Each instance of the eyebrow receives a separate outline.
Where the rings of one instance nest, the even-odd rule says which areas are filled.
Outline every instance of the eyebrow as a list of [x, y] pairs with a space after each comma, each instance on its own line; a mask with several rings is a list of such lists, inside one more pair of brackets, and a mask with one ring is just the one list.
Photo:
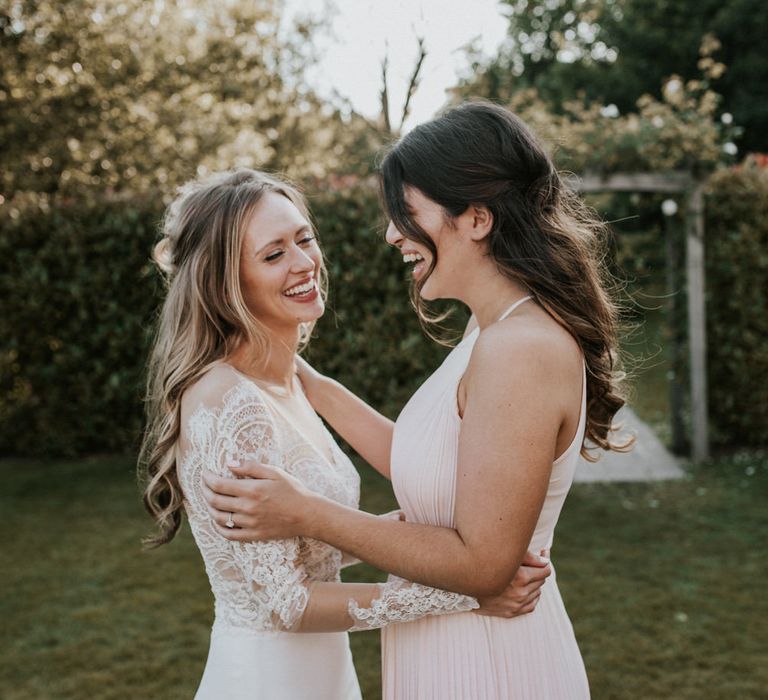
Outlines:
[[256, 255], [259, 255], [265, 250], [272, 246], [279, 244], [284, 243], [286, 239], [311, 230], [311, 227], [308, 225], [303, 225], [295, 230], [293, 234], [287, 234], [280, 238], [275, 239], [266, 244], [259, 249], [256, 253]]

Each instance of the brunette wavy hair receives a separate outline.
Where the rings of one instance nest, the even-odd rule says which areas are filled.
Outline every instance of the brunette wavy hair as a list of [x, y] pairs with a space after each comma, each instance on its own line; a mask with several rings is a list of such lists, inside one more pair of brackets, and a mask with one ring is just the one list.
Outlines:
[[[270, 340], [266, 329], [250, 311], [242, 295], [239, 271], [245, 228], [255, 207], [266, 192], [275, 192], [289, 199], [311, 224], [311, 219], [304, 197], [291, 185], [263, 172], [242, 168], [186, 183], [166, 210], [161, 237], [151, 256], [165, 278], [167, 292], [159, 316], [148, 368], [146, 399], [146, 429], [139, 459], [139, 476], [144, 485], [143, 501], [146, 509], [156, 522], [157, 531], [145, 540], [145, 546], [154, 547], [169, 542], [181, 525], [183, 499], [176, 468], [176, 445], [181, 429], [181, 400], [184, 392], [216, 362], [226, 357], [242, 342], [250, 342], [262, 355], [269, 352]], [[321, 294], [326, 295], [326, 270], [322, 265], [317, 275]], [[301, 343], [307, 343], [314, 323], [302, 326]]]
[[394, 144], [380, 163], [380, 180], [384, 208], [400, 234], [426, 247], [433, 257], [428, 271], [411, 288], [412, 301], [427, 333], [438, 318], [430, 313], [419, 292], [437, 263], [436, 245], [410, 214], [405, 199], [405, 188], [414, 187], [443, 208], [449, 221], [465, 212], [470, 205], [487, 207], [493, 218], [493, 227], [487, 238], [487, 254], [491, 256], [500, 272], [526, 287], [539, 304], [576, 339], [585, 357], [587, 372], [587, 414], [585, 440], [581, 452], [588, 459], [595, 460], [587, 448], [594, 446], [607, 450], [628, 450], [631, 440], [618, 444], [611, 442], [612, 418], [625, 402], [624, 373], [618, 369], [618, 342], [619, 310], [611, 295], [616, 287], [604, 264], [605, 226], [565, 184], [548, 155], [524, 122], [508, 110], [489, 102], [471, 102], [452, 108], [433, 120], [418, 126]]

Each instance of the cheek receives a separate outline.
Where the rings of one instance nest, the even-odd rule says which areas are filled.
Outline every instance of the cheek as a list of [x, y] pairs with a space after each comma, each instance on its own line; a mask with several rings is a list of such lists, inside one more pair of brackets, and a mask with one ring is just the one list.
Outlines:
[[241, 270], [241, 288], [244, 299], [251, 310], [255, 311], [264, 307], [269, 299], [282, 290], [281, 281], [284, 277], [277, 274], [277, 270], [269, 266], [265, 266], [261, 269], [253, 267]]
[[321, 268], [322, 262], [322, 254], [320, 248], [315, 244], [310, 251], [309, 256], [313, 262], [315, 266], [315, 273], [317, 274]]
[[250, 299], [256, 296], [260, 286], [260, 281], [259, 276], [252, 267], [244, 265], [240, 267], [240, 284], [242, 293], [245, 299]]

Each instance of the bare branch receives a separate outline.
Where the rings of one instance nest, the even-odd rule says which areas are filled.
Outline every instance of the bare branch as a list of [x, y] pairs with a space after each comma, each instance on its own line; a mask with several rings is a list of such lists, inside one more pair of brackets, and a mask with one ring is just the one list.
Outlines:
[[419, 53], [411, 77], [406, 94], [406, 97], [401, 117], [399, 130], [402, 130], [403, 125], [409, 114], [411, 100], [418, 87], [420, 74], [422, 66], [427, 54], [424, 37], [417, 37]]
[[381, 65], [381, 78], [382, 84], [380, 93], [381, 115], [381, 122], [386, 133], [391, 134], [392, 132], [389, 111], [389, 101], [387, 80], [388, 68], [388, 47], [387, 45]]

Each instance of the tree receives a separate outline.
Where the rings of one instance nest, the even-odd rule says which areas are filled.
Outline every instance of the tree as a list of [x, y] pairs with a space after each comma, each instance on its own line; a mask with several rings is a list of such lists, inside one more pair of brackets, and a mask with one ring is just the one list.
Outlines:
[[744, 127], [740, 145], [745, 150], [768, 151], [768, 136], [762, 126], [768, 121], [768, 56], [763, 49], [764, 36], [768, 35], [768, 5], [761, 0], [674, 0], [502, 0], [509, 11], [509, 35], [498, 56], [489, 60], [471, 51], [472, 71], [457, 88], [458, 96], [479, 95], [507, 102], [520, 88], [534, 87], [550, 106], [560, 111], [564, 103], [579, 96], [587, 103], [614, 104], [621, 114], [634, 110], [637, 99], [645, 93], [660, 99], [663, 80], [673, 73], [688, 81], [700, 74], [699, 48], [706, 35], [714, 35], [722, 44], [714, 58], [728, 66], [726, 71], [712, 80], [711, 87], [724, 97], [720, 110], [731, 113], [736, 123]]
[[[303, 82], [302, 72], [312, 57], [312, 23], [300, 24], [288, 35], [281, 26], [278, 0], [168, 0], [164, 2], [83, 0], [14, 0], [0, 15], [0, 148], [4, 155], [0, 170], [0, 191], [6, 199], [21, 191], [71, 194], [89, 190], [169, 190], [179, 182], [205, 171], [243, 165], [282, 171], [293, 177], [324, 176], [329, 170], [350, 169], [359, 173], [368, 173], [374, 144], [367, 124], [353, 113], [344, 118], [337, 108], [321, 101]], [[350, 163], [349, 154], [357, 154], [357, 161]]]

